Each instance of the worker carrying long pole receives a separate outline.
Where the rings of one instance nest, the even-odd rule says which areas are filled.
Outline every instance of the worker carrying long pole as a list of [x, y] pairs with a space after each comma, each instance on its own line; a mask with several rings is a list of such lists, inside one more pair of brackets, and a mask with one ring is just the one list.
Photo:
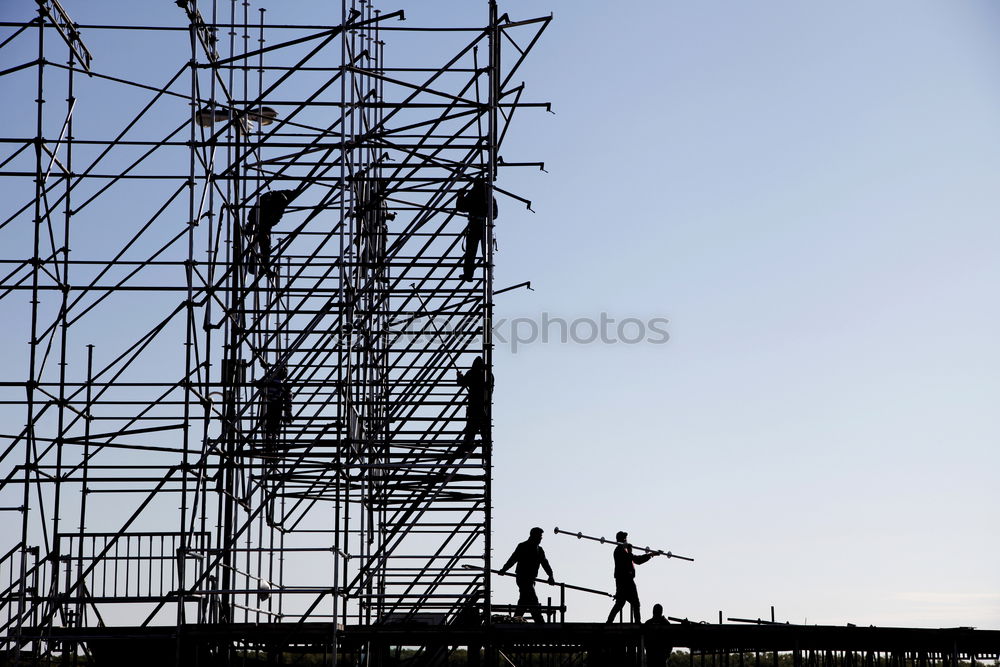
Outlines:
[[[635, 565], [645, 563], [651, 558], [662, 555], [667, 557], [694, 562], [693, 558], [676, 554], [672, 552], [636, 546], [629, 543], [627, 531], [618, 531], [614, 543], [604, 537], [596, 537], [577, 532], [565, 531], [556, 527], [553, 533], [568, 535], [581, 539], [616, 545], [614, 552], [614, 576], [616, 584], [615, 602], [606, 622], [612, 622], [615, 615], [622, 610], [627, 601], [630, 605], [630, 609], [633, 622], [641, 623], [640, 604], [635, 583]], [[641, 555], [634, 554], [641, 551]]]
[[616, 615], [622, 610], [627, 601], [630, 605], [632, 623], [641, 623], [640, 603], [635, 582], [635, 565], [642, 564], [655, 557], [661, 555], [659, 552], [652, 552], [641, 555], [634, 555], [631, 546], [627, 541], [628, 535], [625, 531], [619, 531], [616, 535], [617, 545], [613, 553], [614, 565], [614, 577], [616, 585], [615, 602], [608, 616], [607, 623], [611, 623]]
[[540, 544], [544, 532], [542, 528], [535, 527], [530, 530], [528, 539], [518, 544], [511, 556], [501, 568], [499, 573], [504, 574], [516, 563], [515, 575], [519, 593], [515, 616], [522, 616], [525, 612], [529, 612], [536, 623], [544, 622], [536, 592], [534, 586], [540, 565], [548, 575], [548, 583], [554, 585], [555, 581], [551, 567]]
[[[670, 558], [694, 562], [694, 558], [689, 557], [677, 554], [670, 551], [666, 551], [630, 544], [628, 545], [633, 552], [654, 553]], [[592, 536], [579, 532], [565, 531], [555, 526], [554, 534], [561, 534], [597, 542], [604, 544], [618, 544], [617, 540], [613, 541], [604, 537], [598, 537]]]

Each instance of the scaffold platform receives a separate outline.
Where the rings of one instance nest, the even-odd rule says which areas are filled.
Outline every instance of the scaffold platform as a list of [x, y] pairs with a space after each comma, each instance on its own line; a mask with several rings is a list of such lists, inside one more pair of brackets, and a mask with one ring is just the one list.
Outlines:
[[[641, 665], [642, 644], [652, 636], [675, 649], [685, 649], [691, 663], [711, 659], [715, 665], [777, 665], [782, 654], [790, 658], [793, 665], [917, 665], [972, 663], [1000, 658], [1000, 631], [965, 628], [928, 629], [889, 627], [818, 626], [783, 624], [732, 624], [676, 623], [655, 628], [634, 624], [576, 623], [497, 623], [481, 627], [429, 626], [416, 624], [335, 626], [331, 623], [308, 622], [296, 624], [242, 624], [104, 628], [26, 629], [26, 636], [43, 635], [50, 641], [67, 641], [92, 645], [99, 664], [116, 665], [117, 651], [131, 652], [140, 646], [154, 646], [160, 649], [143, 663], [149, 666], [173, 664], [176, 651], [210, 665], [220, 650], [305, 655], [329, 655], [335, 637], [341, 653], [339, 664], [358, 664], [359, 656], [380, 650], [386, 656], [401, 647], [440, 647], [445, 653], [463, 649], [469, 664], [496, 664], [500, 652], [515, 664], [546, 664], [542, 657], [578, 655], [589, 664]], [[481, 654], [470, 658], [470, 647]]]

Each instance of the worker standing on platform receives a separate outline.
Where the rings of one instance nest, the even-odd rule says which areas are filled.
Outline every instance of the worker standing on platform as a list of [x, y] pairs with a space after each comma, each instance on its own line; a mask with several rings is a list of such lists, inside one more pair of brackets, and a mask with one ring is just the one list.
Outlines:
[[632, 623], [641, 623], [640, 604], [635, 583], [635, 564], [643, 564], [653, 557], [660, 554], [654, 552], [638, 556], [634, 556], [627, 540], [628, 534], [624, 531], [619, 531], [616, 535], [617, 546], [614, 551], [614, 576], [616, 584], [615, 602], [606, 622], [611, 623], [616, 615], [622, 610], [627, 601], [630, 605]]
[[467, 393], [466, 418], [466, 425], [463, 431], [463, 440], [460, 452], [466, 453], [472, 449], [476, 433], [481, 435], [485, 446], [489, 439], [488, 432], [489, 426], [488, 409], [491, 399], [494, 381], [492, 373], [487, 370], [484, 360], [478, 355], [467, 372], [456, 371], [459, 385], [465, 388]]
[[[487, 221], [489, 217], [490, 189], [486, 177], [479, 177], [473, 181], [469, 187], [458, 195], [456, 209], [468, 215], [468, 222], [465, 232], [465, 244], [462, 281], [469, 281], [473, 279], [477, 250], [482, 246], [484, 258], [486, 254], [485, 242]], [[494, 221], [498, 215], [498, 208], [495, 198], [492, 198], [492, 217]]]
[[271, 231], [281, 219], [287, 207], [298, 194], [297, 190], [277, 190], [263, 193], [255, 204], [251, 207], [245, 231], [249, 254], [247, 268], [250, 273], [255, 275], [259, 272], [264, 275], [273, 277], [274, 273], [271, 267]]
[[259, 426], [264, 444], [264, 450], [266, 454], [273, 455], [278, 453], [277, 445], [282, 425], [292, 422], [292, 410], [291, 389], [287, 380], [287, 371], [283, 363], [275, 366], [257, 383], [260, 390], [260, 403]]
[[505, 573], [510, 567], [516, 563], [515, 577], [519, 591], [519, 597], [514, 616], [522, 616], [526, 611], [530, 613], [536, 623], [543, 623], [544, 619], [541, 613], [540, 605], [534, 587], [540, 565], [547, 572], [549, 584], [555, 584], [554, 576], [540, 543], [544, 532], [542, 528], [535, 527], [530, 530], [528, 539], [518, 545], [499, 572]]
[[663, 616], [663, 608], [661, 604], [654, 604], [652, 612], [652, 617], [644, 623], [643, 639], [645, 647], [647, 667], [666, 667], [668, 659], [672, 651], [672, 647], [668, 645], [660, 630], [664, 626], [669, 625], [669, 621]]

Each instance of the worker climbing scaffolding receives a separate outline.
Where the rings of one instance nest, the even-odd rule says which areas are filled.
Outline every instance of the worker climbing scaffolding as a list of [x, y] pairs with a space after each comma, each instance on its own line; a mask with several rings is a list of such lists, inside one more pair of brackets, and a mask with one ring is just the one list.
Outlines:
[[[486, 177], [477, 177], [469, 187], [458, 195], [456, 205], [457, 211], [468, 214], [468, 221], [464, 234], [465, 247], [464, 251], [462, 281], [468, 281], [472, 280], [476, 264], [477, 252], [481, 249], [485, 258], [486, 225], [490, 217], [490, 187]], [[498, 208], [495, 198], [492, 198], [492, 220], [496, 219], [498, 215]]]
[[467, 453], [472, 450], [476, 435], [480, 433], [485, 449], [489, 442], [489, 421], [488, 410], [491, 400], [494, 383], [493, 374], [486, 367], [483, 357], [477, 356], [467, 372], [456, 371], [459, 385], [466, 389], [466, 423], [463, 433], [463, 439], [460, 451]]
[[[83, 470], [50, 478], [55, 485], [88, 485], [80, 520], [88, 532], [110, 529], [131, 555], [94, 551], [52, 593], [59, 605], [28, 590], [8, 607], [48, 632], [56, 615], [89, 608], [83, 597], [103, 593], [109, 604], [133, 605], [137, 590], [95, 591], [87, 567], [148, 565], [153, 586], [141, 596], [154, 613], [150, 626], [175, 619], [215, 624], [307, 622], [344, 616], [365, 625], [438, 613], [447, 622], [468, 604], [467, 616], [489, 618], [490, 575], [455, 569], [471, 559], [490, 565], [490, 417], [493, 281], [488, 243], [496, 210], [491, 184], [524, 162], [501, 165], [497, 153], [514, 109], [546, 106], [520, 97], [515, 85], [518, 47], [529, 50], [549, 19], [515, 25], [497, 12], [475, 18], [474, 29], [436, 33], [370, 3], [352, 3], [339, 20], [301, 22], [275, 2], [264, 12], [209, 12], [204, 2], [182, 1], [173, 25], [125, 26], [137, 44], [164, 36], [155, 53], [166, 65], [172, 56], [192, 85], [163, 84], [160, 68], [129, 68], [146, 98], [120, 108], [106, 104], [107, 79], [84, 80], [81, 34], [57, 16], [57, 2], [29, 3], [48, 18], [31, 20], [18, 39], [45, 34], [46, 63], [70, 60], [69, 78], [76, 76], [74, 100], [10, 146], [26, 156], [10, 160], [37, 202], [12, 217], [51, 232], [57, 247], [67, 247], [107, 210], [128, 210], [102, 229], [101, 245], [46, 260], [29, 237], [6, 256], [37, 280], [31, 310], [43, 335], [24, 334], [39, 361], [62, 330], [74, 334], [50, 349], [62, 356], [8, 379], [25, 383], [25, 436], [5, 461], [36, 461], [31, 414], [60, 412], [38, 422], [39, 434], [59, 450], [36, 449], [43, 465], [65, 450]], [[90, 337], [87, 322], [69, 327], [73, 314], [91, 306], [72, 302], [77, 289], [48, 292], [48, 273], [76, 263], [98, 265], [109, 274], [78, 272], [86, 300], [123, 272], [130, 278], [91, 304], [116, 330], [96, 347], [92, 375], [77, 330]], [[124, 128], [105, 165], [90, 165], [88, 148], [74, 151], [76, 166], [67, 163], [74, 129], [55, 139], [77, 100], [115, 123], [83, 141], [107, 140], [107, 130]], [[54, 513], [70, 511], [42, 492], [45, 507], [25, 506], [22, 531], [11, 531], [11, 544], [26, 545]], [[51, 199], [65, 173], [75, 173], [101, 195], [97, 206]], [[447, 330], [427, 343], [394, 332], [423, 316], [413, 311], [418, 297], [427, 316]], [[162, 539], [142, 539], [107, 516], [95, 498], [110, 499]], [[59, 158], [47, 185], [27, 159], [39, 135]], [[85, 469], [90, 463], [118, 465], [117, 446], [130, 450], [124, 471], [136, 481], [102, 480]], [[99, 434], [91, 416], [108, 423], [113, 445], [69, 445], [67, 438]], [[412, 36], [432, 47], [401, 55], [407, 68], [381, 52]], [[153, 116], [164, 109], [185, 111], [186, 125], [178, 139]], [[68, 626], [122, 635], [77, 612]], [[146, 228], [171, 241], [162, 247], [131, 245]], [[30, 560], [13, 551], [11, 572], [29, 582]], [[221, 664], [242, 649], [227, 642], [211, 658]], [[76, 548], [44, 549], [45, 568]], [[138, 170], [129, 166], [138, 143], [150, 146]], [[332, 528], [323, 507], [346, 508]], [[66, 402], [44, 408], [54, 385]], [[62, 225], [79, 205], [85, 224]], [[165, 107], [156, 101], [181, 94], [185, 103]], [[476, 453], [474, 463], [455, 455], [460, 446]], [[175, 160], [182, 138], [190, 159]], [[125, 187], [148, 175], [150, 188]], [[180, 517], [168, 517], [162, 506], [176, 506]], [[457, 108], [441, 108], [442, 91]], [[97, 65], [118, 66], [118, 59], [105, 57]], [[107, 172], [118, 187], [103, 189]], [[313, 568], [318, 556], [334, 564]]]
[[299, 194], [299, 190], [277, 190], [264, 192], [250, 209], [244, 231], [248, 253], [247, 269], [251, 274], [273, 277], [271, 232], [285, 213], [287, 207]]
[[388, 194], [388, 180], [383, 178], [358, 178], [353, 181], [352, 188], [356, 203], [355, 212], [358, 228], [355, 244], [357, 245], [361, 264], [364, 268], [372, 270], [378, 279], [385, 281], [384, 271], [386, 258], [388, 230], [387, 222], [395, 219], [396, 214], [389, 211], [386, 199]]
[[292, 418], [292, 397], [291, 388], [287, 378], [287, 371], [284, 365], [279, 364], [273, 367], [256, 383], [260, 391], [260, 407], [258, 423], [258, 428], [263, 444], [264, 453], [269, 456], [273, 456], [279, 453], [278, 442], [282, 426], [291, 422]]

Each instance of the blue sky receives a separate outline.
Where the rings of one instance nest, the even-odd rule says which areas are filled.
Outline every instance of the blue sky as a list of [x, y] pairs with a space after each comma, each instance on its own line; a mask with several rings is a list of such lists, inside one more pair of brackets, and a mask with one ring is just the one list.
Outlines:
[[[496, 354], [495, 559], [502, 561], [533, 524], [547, 529], [544, 545], [559, 579], [611, 590], [611, 550], [550, 533], [553, 526], [607, 536], [625, 528], [635, 541], [695, 556], [695, 564], [657, 559], [639, 569], [639, 591], [646, 607], [662, 601], [668, 614], [710, 621], [718, 616], [765, 617], [773, 603], [779, 619], [809, 623], [1000, 627], [998, 435], [1000, 232], [996, 222], [1000, 152], [1000, 10], [989, 1], [688, 2], [643, 0], [627, 4], [573, 0], [516, 1], [501, 6], [517, 18], [552, 12], [556, 17], [523, 73], [531, 98], [552, 101], [555, 114], [520, 115], [504, 151], [506, 159], [544, 160], [549, 173], [511, 172], [499, 184], [533, 200], [535, 214], [501, 201], [497, 285], [531, 280], [535, 289], [500, 296], [499, 317], [668, 317], [670, 340], [665, 345], [537, 344]], [[485, 2], [439, 0], [406, 7], [412, 24], [477, 24], [485, 14]], [[340, 4], [316, 1], [291, 6], [291, 17], [334, 23]], [[609, 605], [599, 598], [570, 597], [571, 620], [603, 619]], [[146, 21], [179, 20], [173, 2], [148, 7]], [[110, 2], [87, 10], [96, 19], [123, 9]], [[499, 583], [498, 602], [517, 595], [512, 582]], [[6, 4], [0, 17], [11, 19], [16, 4]], [[164, 52], [143, 53], [157, 63]]]
[[[879, 2], [630, 3], [553, 2], [555, 19], [528, 78], [534, 93], [552, 99], [557, 116], [540, 118], [518, 135], [546, 160], [550, 174], [525, 183], [538, 215], [503, 221], [499, 274], [514, 282], [530, 278], [538, 291], [511, 295], [500, 308], [509, 315], [669, 317], [671, 341], [661, 346], [536, 345], [497, 361], [497, 528], [513, 542], [530, 523], [609, 536], [624, 527], [636, 541], [696, 556], [696, 564], [656, 560], [639, 569], [639, 590], [646, 606], [662, 601], [670, 614], [701, 619], [766, 616], [774, 603], [779, 619], [815, 623], [998, 627], [1000, 620], [997, 465], [997, 290], [999, 280], [996, 182], [1000, 156], [997, 9], [989, 3]], [[612, 586], [610, 553], [595, 545], [549, 534], [545, 542], [558, 575], [588, 585]], [[604, 601], [572, 600], [575, 618], [600, 618]]]

